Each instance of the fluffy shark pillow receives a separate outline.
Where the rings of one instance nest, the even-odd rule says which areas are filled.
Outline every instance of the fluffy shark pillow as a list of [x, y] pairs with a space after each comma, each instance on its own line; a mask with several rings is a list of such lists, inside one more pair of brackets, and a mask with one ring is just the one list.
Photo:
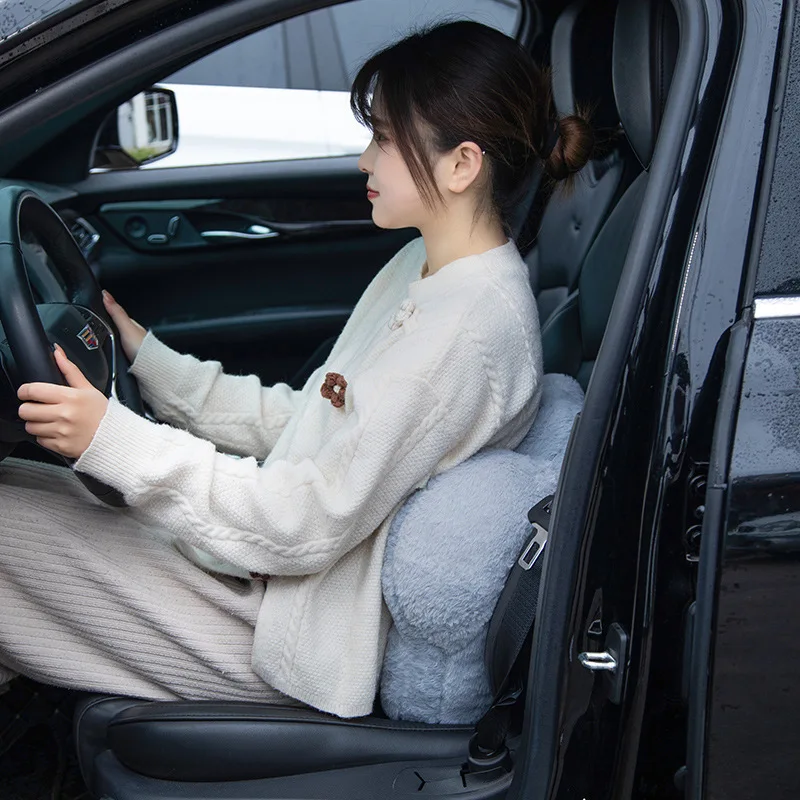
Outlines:
[[389, 533], [382, 574], [383, 593], [394, 622], [390, 630], [381, 681], [381, 702], [390, 718], [442, 724], [468, 724], [476, 722], [489, 707], [492, 697], [484, 661], [484, 649], [489, 622], [511, 566], [530, 532], [526, 511], [542, 498], [554, 492], [573, 421], [583, 404], [581, 385], [568, 375], [544, 375], [540, 408], [531, 429], [517, 450], [485, 450], [433, 479], [408, 499], [394, 517]]

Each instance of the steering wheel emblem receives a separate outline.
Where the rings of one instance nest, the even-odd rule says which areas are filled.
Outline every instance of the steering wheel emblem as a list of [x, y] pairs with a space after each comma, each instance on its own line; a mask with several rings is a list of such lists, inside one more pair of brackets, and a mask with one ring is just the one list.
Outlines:
[[88, 350], [96, 350], [99, 346], [99, 341], [96, 335], [88, 323], [77, 335], [77, 336], [83, 343]]

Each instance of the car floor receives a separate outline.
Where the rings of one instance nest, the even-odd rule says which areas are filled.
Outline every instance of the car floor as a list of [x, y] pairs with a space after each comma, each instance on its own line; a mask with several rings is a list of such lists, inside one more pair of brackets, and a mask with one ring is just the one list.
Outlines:
[[12, 682], [0, 698], [0, 797], [4, 800], [89, 800], [89, 795], [80, 775], [72, 734], [72, 713], [79, 694], [66, 690], [42, 685], [20, 678]]

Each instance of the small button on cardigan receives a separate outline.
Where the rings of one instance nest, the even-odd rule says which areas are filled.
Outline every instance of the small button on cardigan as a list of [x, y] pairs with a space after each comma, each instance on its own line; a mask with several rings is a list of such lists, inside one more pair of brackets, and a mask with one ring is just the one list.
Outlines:
[[[119, 488], [130, 506], [172, 537], [183, 552], [202, 566], [246, 578], [252, 573], [269, 576], [255, 631], [252, 659], [254, 670], [271, 686], [312, 706], [345, 718], [372, 712], [390, 619], [381, 595], [381, 568], [389, 522], [405, 498], [435, 475], [487, 447], [516, 447], [529, 428], [538, 408], [542, 362], [537, 313], [525, 265], [513, 243], [454, 261], [422, 280], [419, 273], [426, 259], [422, 238], [405, 246], [375, 277], [359, 301], [329, 357], [300, 391], [283, 384], [263, 388], [256, 376], [225, 376], [220, 365], [173, 352], [149, 332], [131, 369], [161, 425], [138, 416], [113, 399], [91, 443], [74, 467]], [[347, 380], [342, 403], [333, 403], [320, 392], [329, 372]]]

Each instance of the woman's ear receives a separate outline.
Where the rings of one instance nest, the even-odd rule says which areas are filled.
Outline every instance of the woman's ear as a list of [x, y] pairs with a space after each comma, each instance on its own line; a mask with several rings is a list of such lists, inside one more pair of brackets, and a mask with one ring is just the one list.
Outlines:
[[472, 142], [463, 142], [451, 151], [449, 178], [447, 182], [447, 188], [453, 193], [462, 193], [472, 185], [482, 170], [484, 155], [480, 147]]

